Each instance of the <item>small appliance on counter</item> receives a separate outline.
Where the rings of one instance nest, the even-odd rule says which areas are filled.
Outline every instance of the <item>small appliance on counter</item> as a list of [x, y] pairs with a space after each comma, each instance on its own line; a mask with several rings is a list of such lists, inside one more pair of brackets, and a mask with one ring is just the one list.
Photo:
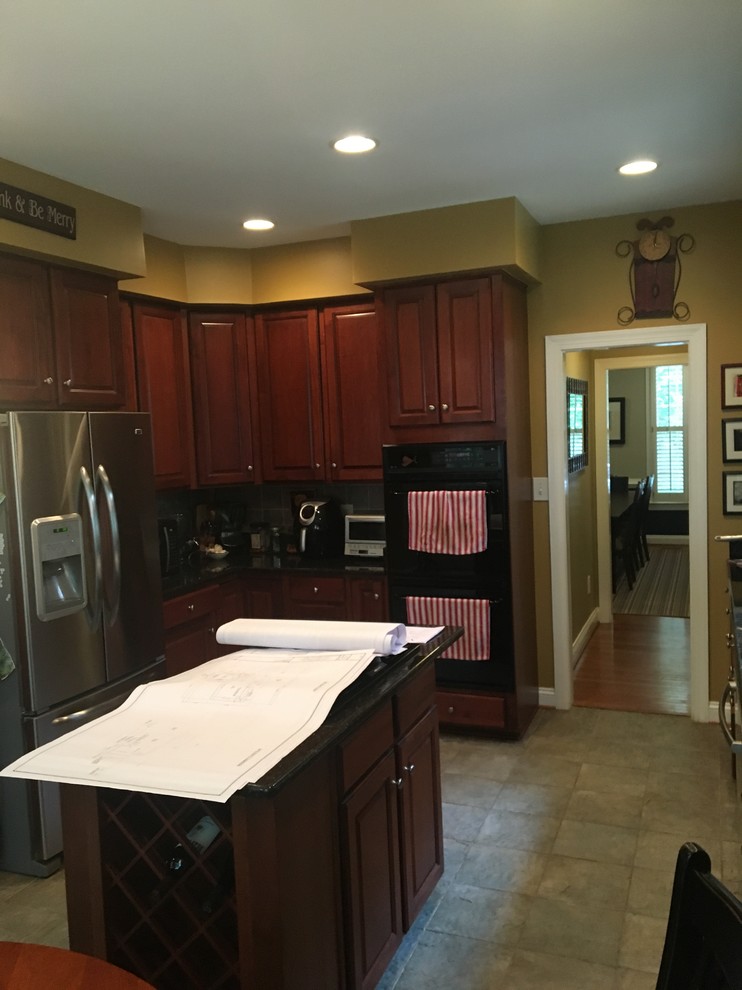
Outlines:
[[346, 556], [356, 556], [383, 557], [386, 546], [385, 519], [384, 514], [353, 514], [349, 513], [344, 518], [345, 537], [344, 552]]
[[298, 515], [299, 527], [299, 552], [307, 557], [316, 558], [326, 558], [341, 557], [343, 553], [343, 521], [339, 504], [330, 499], [305, 501], [301, 504]]

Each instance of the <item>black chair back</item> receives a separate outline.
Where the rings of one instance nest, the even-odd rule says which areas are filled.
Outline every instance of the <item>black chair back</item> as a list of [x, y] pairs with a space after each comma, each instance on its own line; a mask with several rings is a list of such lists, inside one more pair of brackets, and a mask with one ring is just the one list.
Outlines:
[[742, 986], [742, 904], [711, 872], [710, 857], [700, 846], [687, 841], [680, 849], [676, 865], [668, 923], [656, 990], [739, 990]]

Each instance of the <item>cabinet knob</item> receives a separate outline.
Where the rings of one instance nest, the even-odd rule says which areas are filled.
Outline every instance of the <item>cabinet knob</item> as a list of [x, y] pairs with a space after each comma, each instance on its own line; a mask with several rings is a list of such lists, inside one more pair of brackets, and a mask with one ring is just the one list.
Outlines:
[[734, 646], [735, 642], [733, 634], [727, 632], [726, 637], [726, 645], [729, 650]]
[[403, 778], [392, 778], [391, 781], [392, 785], [396, 786], [398, 789], [402, 789], [403, 785]]
[[331, 465], [333, 468], [337, 468], [337, 464], [336, 462], [332, 462]]
[[373, 596], [374, 600], [379, 600], [380, 596], [378, 593], [374, 593]]
[[319, 469], [321, 465], [319, 463], [315, 463], [314, 467], [316, 468], [314, 469]]
[[247, 470], [249, 471], [253, 471], [254, 469], [252, 464], [250, 464], [247, 466]]
[[442, 403], [442, 405], [441, 407], [444, 412], [448, 411], [449, 407], [449, 404], [447, 403]]
[[43, 383], [49, 385], [53, 384], [55, 380], [51, 377], [47, 377], [43, 379]]
[[64, 380], [63, 383], [64, 386], [69, 388], [71, 386], [72, 382], [71, 378], [66, 380]]
[[316, 587], [313, 587], [313, 591], [316, 595], [318, 592], [318, 587], [314, 586]]
[[432, 412], [433, 411], [435, 411], [436, 407], [434, 404], [429, 404], [428, 406], [428, 410]]
[[192, 602], [191, 604], [188, 604], [187, 609], [189, 612], [193, 612], [195, 608], [195, 606]]
[[215, 631], [214, 627], [209, 627], [209, 630], [208, 630], [211, 635], [215, 635]]
[[415, 767], [415, 763], [410, 763], [412, 764], [406, 765], [403, 767], [404, 771], [410, 774], [414, 771]]
[[454, 712], [454, 708], [453, 706], [449, 706], [448, 709], [448, 714], [453, 714]]

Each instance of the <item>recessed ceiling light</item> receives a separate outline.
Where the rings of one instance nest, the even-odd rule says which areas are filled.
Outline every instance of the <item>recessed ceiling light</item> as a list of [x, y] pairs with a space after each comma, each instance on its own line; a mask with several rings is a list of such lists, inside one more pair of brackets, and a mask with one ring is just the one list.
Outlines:
[[243, 221], [243, 228], [250, 230], [268, 230], [274, 228], [274, 222], [267, 219], [257, 218], [254, 218]]
[[657, 162], [649, 160], [636, 160], [623, 165], [617, 170], [624, 175], [635, 175], [647, 173], [653, 171], [658, 167]]
[[350, 135], [333, 142], [334, 149], [343, 153], [354, 154], [366, 152], [374, 149], [377, 145], [376, 141], [362, 135]]

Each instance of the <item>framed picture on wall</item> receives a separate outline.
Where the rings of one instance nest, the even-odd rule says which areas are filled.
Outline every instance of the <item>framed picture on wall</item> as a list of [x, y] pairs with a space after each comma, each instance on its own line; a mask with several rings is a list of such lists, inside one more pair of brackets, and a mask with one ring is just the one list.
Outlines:
[[742, 462], [742, 418], [736, 418], [722, 421], [722, 438], [723, 458], [724, 462]]
[[727, 409], [734, 408], [738, 408], [742, 409], [742, 365], [736, 364], [721, 365], [721, 380], [722, 408]]
[[611, 398], [608, 401], [608, 423], [609, 445], [620, 445], [625, 444], [625, 398], [621, 397]]
[[742, 514], [742, 473], [736, 472], [723, 472], [723, 513], [726, 515]]

